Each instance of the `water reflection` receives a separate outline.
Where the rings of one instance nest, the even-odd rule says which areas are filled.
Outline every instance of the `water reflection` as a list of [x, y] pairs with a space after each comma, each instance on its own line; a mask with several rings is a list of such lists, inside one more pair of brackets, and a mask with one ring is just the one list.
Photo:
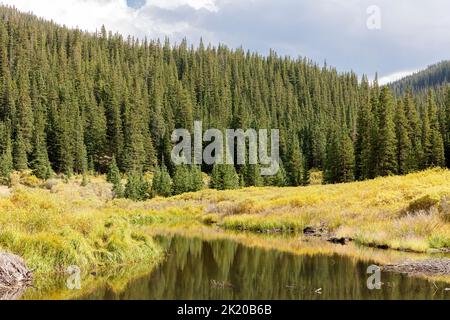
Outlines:
[[206, 241], [175, 237], [159, 239], [168, 250], [168, 256], [164, 263], [148, 276], [130, 282], [125, 291], [117, 293], [106, 287], [100, 288], [82, 299], [154, 299], [163, 300], [184, 299], [188, 300], [193, 299], [207, 300], [214, 299], [291, 299], [295, 300], [304, 299], [449, 299], [450, 294], [444, 291], [445, 284], [436, 284], [440, 290], [430, 281], [393, 274], [382, 274], [383, 289], [370, 291], [366, 286], [368, 263], [345, 257], [316, 255], [310, 256], [298, 256], [286, 253], [245, 247], [233, 241]]

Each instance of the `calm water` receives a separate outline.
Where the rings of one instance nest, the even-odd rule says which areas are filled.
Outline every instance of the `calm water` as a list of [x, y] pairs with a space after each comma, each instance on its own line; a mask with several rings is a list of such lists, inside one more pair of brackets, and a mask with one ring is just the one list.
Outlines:
[[[82, 299], [188, 299], [296, 299], [450, 299], [450, 292], [444, 292], [445, 284], [437, 283], [438, 291], [432, 282], [395, 274], [382, 274], [383, 289], [370, 291], [366, 285], [367, 278], [366, 271], [370, 264], [341, 256], [297, 256], [290, 254], [253, 248], [249, 248], [232, 241], [206, 241], [176, 237], [169, 239], [159, 239], [168, 250], [167, 260], [147, 276], [130, 282], [123, 293], [115, 293], [106, 287], [100, 288]], [[321, 295], [315, 292], [321, 288]]]

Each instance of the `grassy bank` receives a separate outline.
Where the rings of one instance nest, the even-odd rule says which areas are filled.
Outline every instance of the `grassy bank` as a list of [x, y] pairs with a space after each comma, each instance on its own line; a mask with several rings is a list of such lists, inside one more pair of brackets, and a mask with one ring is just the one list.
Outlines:
[[144, 261], [149, 262], [158, 261], [162, 255], [161, 251], [149, 235], [143, 232], [138, 225], [131, 223], [126, 215], [122, 215], [120, 210], [110, 210], [106, 206], [110, 198], [110, 193], [104, 184], [93, 184], [84, 188], [75, 182], [68, 184], [53, 181], [46, 189], [38, 188], [34, 189], [21, 186], [16, 187], [11, 194], [0, 199], [0, 251], [15, 253], [23, 257], [30, 268], [35, 269], [35, 275], [38, 281], [48, 278], [53, 274], [61, 274], [68, 266], [75, 265], [79, 266], [84, 273], [102, 269], [111, 270], [118, 267]]
[[381, 178], [371, 181], [334, 185], [323, 185], [295, 188], [255, 188], [233, 191], [220, 192], [208, 190], [200, 193], [183, 195], [168, 201], [184, 201], [203, 208], [202, 220], [209, 223], [215, 223], [225, 229], [259, 232], [301, 232], [307, 227], [324, 226], [338, 237], [350, 237], [358, 243], [369, 246], [386, 245], [394, 249], [411, 250], [423, 252], [433, 249], [450, 248], [450, 170], [435, 169], [400, 177]]

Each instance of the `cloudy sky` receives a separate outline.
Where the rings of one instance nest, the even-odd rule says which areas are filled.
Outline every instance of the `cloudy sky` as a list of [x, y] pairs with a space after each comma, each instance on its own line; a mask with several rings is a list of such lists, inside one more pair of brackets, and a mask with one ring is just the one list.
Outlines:
[[212, 44], [223, 43], [231, 47], [242, 47], [265, 54], [272, 48], [284, 55], [308, 57], [320, 63], [326, 62], [340, 70], [353, 70], [359, 74], [367, 74], [372, 78], [377, 71], [383, 82], [415, 71], [442, 60], [450, 58], [450, 1], [446, 0], [259, 0], [0, 0], [5, 4], [13, 5], [20, 9], [68, 26], [94, 31], [104, 25], [110, 30], [139, 37], [155, 38], [169, 36], [174, 43], [185, 37], [195, 45], [201, 37]]

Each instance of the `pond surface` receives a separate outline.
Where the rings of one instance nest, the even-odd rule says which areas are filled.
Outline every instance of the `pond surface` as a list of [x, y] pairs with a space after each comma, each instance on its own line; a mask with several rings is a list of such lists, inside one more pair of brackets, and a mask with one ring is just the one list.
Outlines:
[[275, 251], [247, 247], [233, 241], [224, 240], [216, 241], [203, 241], [199, 239], [188, 239], [180, 237], [158, 239], [168, 251], [167, 259], [149, 275], [131, 281], [123, 292], [117, 293], [105, 286], [98, 288], [91, 293], [80, 298], [85, 299], [134, 299], [171, 300], [182, 299], [186, 300], [197, 299], [201, 300], [228, 299], [238, 300], [279, 299], [295, 300], [312, 299], [450, 299], [450, 292], [444, 290], [445, 284], [389, 273], [382, 273], [381, 278], [383, 285], [381, 290], [369, 290], [367, 286], [367, 268], [372, 264], [351, 258], [336, 255], [332, 256], [315, 255], [311, 256], [301, 256]]

